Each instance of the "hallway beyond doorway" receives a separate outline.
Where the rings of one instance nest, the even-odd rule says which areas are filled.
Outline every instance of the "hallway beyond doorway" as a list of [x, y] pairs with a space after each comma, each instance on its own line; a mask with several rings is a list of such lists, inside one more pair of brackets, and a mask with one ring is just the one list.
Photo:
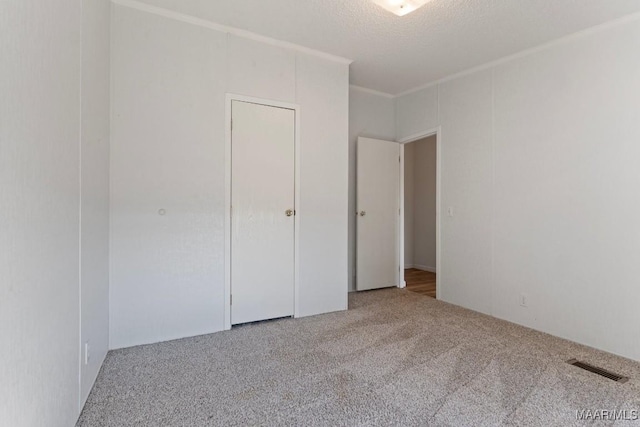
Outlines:
[[405, 269], [406, 289], [412, 292], [423, 294], [432, 298], [436, 298], [436, 273], [421, 270], [413, 268]]

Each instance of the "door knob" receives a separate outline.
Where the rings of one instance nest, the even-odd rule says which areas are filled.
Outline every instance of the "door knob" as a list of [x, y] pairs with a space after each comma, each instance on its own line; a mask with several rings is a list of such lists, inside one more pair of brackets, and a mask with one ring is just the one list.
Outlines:
[[366, 211], [360, 211], [360, 216], [365, 216], [366, 215]]
[[289, 209], [285, 211], [286, 216], [289, 217], [293, 216], [295, 213], [295, 211], [291, 209]]

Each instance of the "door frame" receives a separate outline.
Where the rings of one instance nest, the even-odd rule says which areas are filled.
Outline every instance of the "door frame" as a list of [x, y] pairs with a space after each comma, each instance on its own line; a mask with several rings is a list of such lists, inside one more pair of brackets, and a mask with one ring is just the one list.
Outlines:
[[405, 226], [404, 221], [405, 212], [404, 187], [404, 170], [405, 166], [404, 155], [404, 145], [413, 142], [435, 135], [436, 137], [436, 299], [441, 300], [442, 291], [441, 246], [441, 208], [442, 144], [442, 136], [441, 125], [423, 132], [415, 134], [397, 141], [401, 145], [400, 156], [400, 198], [399, 245], [399, 250], [400, 254], [399, 259], [400, 272], [398, 288], [405, 288], [406, 284], [404, 272], [405, 259], [404, 246], [404, 230]]
[[299, 317], [299, 265], [300, 185], [300, 106], [297, 104], [231, 93], [226, 93], [225, 108], [225, 193], [224, 238], [225, 242], [224, 255], [224, 267], [225, 273], [223, 322], [224, 330], [231, 330], [231, 255], [231, 217], [232, 161], [231, 151], [232, 145], [232, 129], [231, 125], [232, 115], [232, 101], [238, 101], [262, 105], [271, 107], [289, 109], [295, 111], [294, 164], [294, 208], [295, 212], [294, 219], [294, 317]]

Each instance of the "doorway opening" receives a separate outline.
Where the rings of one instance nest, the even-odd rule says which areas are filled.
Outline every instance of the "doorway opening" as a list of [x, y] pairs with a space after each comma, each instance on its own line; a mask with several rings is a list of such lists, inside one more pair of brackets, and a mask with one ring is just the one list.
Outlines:
[[[426, 294], [442, 300], [441, 240], [440, 236], [441, 176], [442, 139], [439, 127], [398, 141], [388, 141], [359, 137], [357, 143], [356, 160], [356, 290], [362, 291], [395, 286], [401, 288], [406, 288], [405, 273], [409, 284], [422, 284]], [[409, 215], [409, 230], [405, 231], [405, 184], [409, 184], [415, 194], [415, 178], [422, 179], [420, 172], [428, 172], [430, 195], [422, 196], [426, 201], [424, 208], [418, 212], [412, 206]], [[431, 231], [425, 238], [431, 251], [435, 248], [435, 261], [433, 252], [429, 261], [421, 261], [422, 248], [416, 251], [415, 241], [416, 229], [416, 215], [419, 216], [418, 230], [428, 226]], [[423, 139], [432, 157], [426, 161], [421, 161], [421, 143]], [[410, 170], [406, 175], [412, 179], [405, 179], [405, 147], [410, 158]], [[409, 259], [405, 262], [405, 250], [408, 250]], [[429, 217], [428, 221], [422, 224], [423, 217]], [[409, 203], [416, 204], [414, 196]], [[414, 151], [419, 151], [417, 159]], [[419, 258], [414, 257], [417, 251]], [[405, 239], [409, 241], [405, 247]], [[405, 272], [405, 267], [411, 269]]]
[[404, 236], [404, 279], [407, 290], [434, 298], [437, 297], [437, 194], [437, 173], [438, 155], [437, 133], [404, 144], [404, 169], [401, 178], [404, 183], [403, 190]]

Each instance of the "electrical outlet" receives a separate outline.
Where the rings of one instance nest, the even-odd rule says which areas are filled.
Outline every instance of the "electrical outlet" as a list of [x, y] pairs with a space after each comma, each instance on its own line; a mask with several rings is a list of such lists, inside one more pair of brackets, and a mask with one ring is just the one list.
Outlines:
[[90, 358], [90, 349], [89, 342], [86, 342], [84, 348], [84, 364], [87, 365], [89, 364]]
[[520, 297], [520, 301], [519, 299], [520, 306], [524, 307], [528, 307], [528, 298], [526, 294], [521, 294]]

